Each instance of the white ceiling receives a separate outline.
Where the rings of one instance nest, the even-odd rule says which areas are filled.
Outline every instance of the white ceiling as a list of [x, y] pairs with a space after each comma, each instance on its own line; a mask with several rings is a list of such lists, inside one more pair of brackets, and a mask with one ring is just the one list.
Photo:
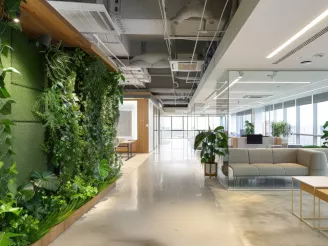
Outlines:
[[[273, 79], [270, 77], [273, 75], [273, 71], [229, 71], [223, 78], [229, 77], [228, 80], [230, 84], [237, 79], [241, 72], [243, 77], [236, 83], [229, 88], [226, 92], [221, 94], [224, 89], [228, 87], [228, 83], [219, 82], [222, 88], [214, 92], [208, 99], [204, 105], [205, 111], [214, 107], [219, 108], [229, 108], [229, 112], [232, 113], [237, 112], [270, 104], [282, 102], [322, 92], [328, 91], [328, 71], [278, 71]], [[250, 96], [263, 98], [245, 98]], [[208, 104], [211, 107], [207, 108]]]
[[[270, 71], [277, 70], [328, 70], [328, 34], [326, 33], [285, 60], [278, 64], [271, 64], [293, 49], [323, 29], [328, 26], [328, 16], [314, 27], [271, 59], [265, 59], [269, 54], [285, 42], [291, 37], [303, 28], [328, 8], [328, 0], [317, 0], [313, 1], [307, 0], [260, 0], [257, 4], [257, 0], [243, 0], [233, 20], [228, 29], [229, 33], [238, 32], [234, 39], [225, 36], [226, 40], [230, 38], [230, 43], [224, 43], [222, 48], [222, 41], [209, 67], [194, 96], [192, 103], [203, 103], [210, 100], [209, 96], [223, 84], [217, 84], [217, 81], [224, 81], [224, 76], [227, 76], [227, 71], [234, 70], [266, 70]], [[231, 91], [246, 91], [251, 94], [258, 93], [267, 93], [275, 95], [275, 100], [280, 99], [276, 96], [284, 97], [283, 93], [288, 92], [289, 96], [299, 93], [300, 87], [304, 87], [304, 90], [313, 90], [322, 86], [328, 83], [326, 81], [309, 85], [301, 84], [280, 84], [278, 89], [276, 85], [256, 84], [258, 85], [246, 84], [242, 84], [241, 81], [251, 80], [258, 81], [263, 74], [260, 72], [253, 73], [249, 72], [241, 80]], [[290, 73], [286, 74], [280, 73], [276, 76], [277, 81], [282, 80], [286, 80], [292, 82], [298, 80], [310, 80], [312, 83], [328, 77], [326, 73], [314, 73]], [[305, 65], [299, 64], [303, 60], [311, 60], [313, 64]], [[324, 57], [320, 58], [312, 57], [318, 53], [325, 53]], [[247, 12], [251, 12], [246, 22], [242, 22]], [[229, 80], [232, 81], [233, 74]], [[270, 101], [267, 97], [266, 101]]]

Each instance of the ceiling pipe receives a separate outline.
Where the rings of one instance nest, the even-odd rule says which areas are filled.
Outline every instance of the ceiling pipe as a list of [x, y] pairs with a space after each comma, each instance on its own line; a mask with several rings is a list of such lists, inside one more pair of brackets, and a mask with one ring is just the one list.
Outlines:
[[[194, 59], [194, 57], [196, 50], [198, 42], [199, 34], [200, 34], [200, 30], [202, 26], [205, 10], [206, 10], [207, 0], [205, 0], [205, 1], [202, 14], [199, 27], [198, 29], [196, 42], [195, 43], [193, 52], [191, 61], [190, 62], [190, 66], [192, 66]], [[189, 70], [187, 77], [187, 81], [189, 80], [190, 72]], [[195, 81], [194, 82], [191, 89], [193, 88]], [[196, 76], [197, 78], [198, 73], [198, 71]]]
[[[216, 32], [214, 34], [210, 44], [207, 50], [205, 57], [206, 58], [208, 54], [214, 40], [217, 35], [217, 34], [219, 31], [220, 25], [222, 21], [223, 16], [226, 8], [229, 2], [229, 0], [226, 0], [226, 2], [222, 11], [219, 22], [217, 26]], [[192, 91], [192, 90], [196, 81], [194, 81], [191, 88], [190, 93], [191, 95]], [[199, 72], [199, 70], [196, 75], [197, 78]]]

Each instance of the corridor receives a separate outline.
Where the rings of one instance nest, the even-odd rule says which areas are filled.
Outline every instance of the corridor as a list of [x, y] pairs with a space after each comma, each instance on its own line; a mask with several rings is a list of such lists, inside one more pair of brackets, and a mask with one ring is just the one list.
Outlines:
[[145, 163], [131, 172], [127, 172], [117, 183], [117, 188], [102, 202], [78, 221], [74, 225], [52, 244], [52, 246], [68, 245], [73, 246], [101, 246], [105, 245], [118, 246], [192, 246], [197, 245], [212, 246], [223, 245], [236, 246], [243, 245], [239, 239], [229, 219], [221, 209], [209, 187], [205, 184], [201, 166], [194, 157], [191, 145], [187, 140], [164, 140], [159, 149], [155, 151]]

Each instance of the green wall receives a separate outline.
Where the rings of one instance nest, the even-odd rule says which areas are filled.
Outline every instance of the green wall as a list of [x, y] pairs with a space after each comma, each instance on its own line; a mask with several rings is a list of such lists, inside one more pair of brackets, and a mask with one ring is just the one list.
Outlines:
[[4, 64], [16, 68], [22, 74], [12, 74], [6, 77], [6, 85], [12, 97], [16, 102], [12, 107], [12, 112], [11, 116], [16, 125], [12, 128], [13, 134], [13, 149], [16, 154], [13, 158], [16, 161], [19, 174], [18, 178], [19, 182], [25, 181], [33, 170], [43, 171], [47, 169], [46, 156], [41, 149], [44, 138], [44, 129], [38, 118], [34, 115], [32, 111], [36, 103], [42, 92], [44, 77], [43, 57], [38, 48], [36, 47], [35, 42], [29, 42], [29, 39], [21, 32], [13, 30], [9, 30], [3, 39], [10, 43], [14, 51], [5, 59]]

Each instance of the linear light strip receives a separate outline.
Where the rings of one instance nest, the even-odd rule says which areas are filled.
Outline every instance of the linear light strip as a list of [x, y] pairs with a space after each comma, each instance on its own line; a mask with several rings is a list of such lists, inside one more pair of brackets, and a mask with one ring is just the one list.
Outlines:
[[269, 59], [272, 58], [274, 56], [289, 45], [296, 40], [310, 29], [321, 21], [328, 16], [328, 9], [325, 11], [320, 15], [312, 21], [302, 29], [280, 46], [274, 51], [265, 58]]
[[274, 82], [276, 81], [268, 82], [263, 82], [259, 81], [261, 82], [240, 82], [240, 84], [308, 84], [312, 82]]
[[240, 76], [236, 79], [227, 87], [216, 96], [213, 98], [216, 99], [221, 95], [227, 90], [230, 88], [239, 81], [242, 77]]

